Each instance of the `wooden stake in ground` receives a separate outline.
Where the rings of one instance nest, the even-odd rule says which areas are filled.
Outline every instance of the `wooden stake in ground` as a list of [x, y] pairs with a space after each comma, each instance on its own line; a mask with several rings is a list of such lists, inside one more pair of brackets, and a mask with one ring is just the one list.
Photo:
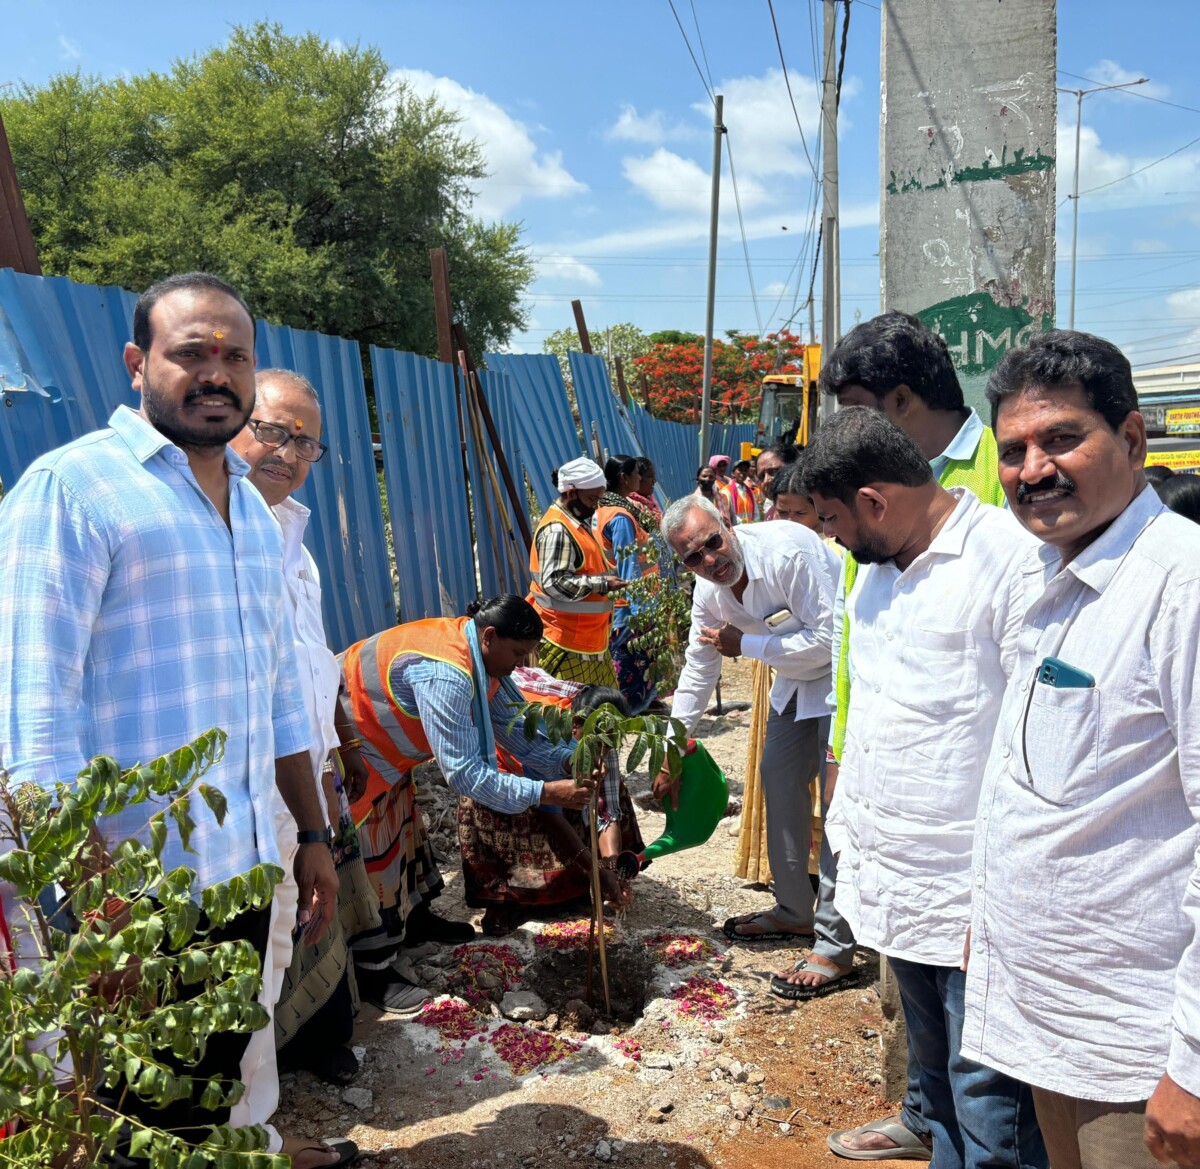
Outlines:
[[610, 1017], [612, 1013], [610, 991], [607, 967], [603, 900], [600, 879], [599, 854], [599, 843], [597, 817], [598, 789], [592, 796], [589, 806], [589, 815], [592, 861], [593, 928], [597, 936], [606, 1014]]

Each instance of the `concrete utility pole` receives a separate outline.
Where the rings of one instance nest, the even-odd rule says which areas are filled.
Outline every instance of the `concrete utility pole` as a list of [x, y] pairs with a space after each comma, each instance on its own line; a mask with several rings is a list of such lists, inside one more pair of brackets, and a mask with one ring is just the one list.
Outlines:
[[1053, 326], [1055, 309], [1056, 0], [902, 0], [887, 0], [882, 16], [881, 191], [880, 259], [883, 308], [913, 312], [946, 339], [969, 405], [981, 406], [988, 375], [1010, 348], [1024, 344], [1034, 333]]
[[709, 457], [713, 358], [713, 343], [719, 214], [720, 178], [722, 154], [722, 136], [725, 131], [723, 123], [723, 95], [714, 96], [714, 135], [711, 183], [711, 204], [705, 336], [702, 383], [702, 397], [700, 427], [700, 464], [706, 463]]
[[1073, 188], [1070, 196], [1073, 206], [1072, 244], [1071, 261], [1069, 315], [1069, 328], [1074, 329], [1075, 325], [1077, 247], [1079, 204], [1079, 179], [1082, 106], [1083, 99], [1090, 94], [1103, 91], [1123, 89], [1147, 83], [1150, 79], [1143, 77], [1132, 82], [1081, 89], [1071, 89], [1059, 87], [1058, 92], [1074, 94], [1077, 99], [1077, 108]]
[[[821, 354], [823, 362], [827, 361], [841, 335], [840, 320], [840, 242], [839, 219], [837, 118], [837, 0], [824, 0], [822, 111], [822, 243], [823, 248]], [[824, 418], [824, 403], [819, 403], [818, 409]]]
[[[912, 312], [946, 339], [968, 402], [980, 407], [988, 374], [1009, 348], [1023, 344], [1034, 332], [1053, 326], [1054, 304], [1056, 0], [884, 0], [882, 17], [880, 266], [884, 308]], [[898, 1100], [906, 1087], [906, 1034], [894, 979], [884, 962], [881, 981], [884, 1094]]]

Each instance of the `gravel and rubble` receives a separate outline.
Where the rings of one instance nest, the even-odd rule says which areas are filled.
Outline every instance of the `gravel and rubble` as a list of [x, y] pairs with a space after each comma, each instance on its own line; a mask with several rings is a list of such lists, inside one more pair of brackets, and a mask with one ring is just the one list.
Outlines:
[[[766, 993], [770, 978], [805, 952], [778, 942], [730, 946], [719, 931], [726, 916], [770, 906], [770, 893], [731, 876], [737, 818], [724, 821], [705, 846], [658, 859], [635, 883], [635, 901], [611, 942], [610, 957], [627, 978], [620, 991], [636, 1005], [606, 1020], [600, 995], [586, 1003], [586, 948], [576, 947], [577, 912], [557, 923], [534, 920], [504, 939], [479, 939], [465, 947], [423, 947], [409, 961], [419, 980], [437, 996], [418, 1013], [382, 1015], [364, 1006], [353, 1042], [364, 1050], [363, 1069], [351, 1088], [336, 1089], [305, 1073], [284, 1077], [279, 1130], [307, 1137], [350, 1135], [363, 1149], [362, 1165], [415, 1169], [528, 1169], [600, 1162], [617, 1166], [809, 1167], [839, 1164], [824, 1146], [828, 1133], [886, 1114], [888, 1107], [879, 1096], [879, 1010], [875, 955], [860, 955], [860, 976], [849, 988], [808, 1003], [787, 1003]], [[477, 918], [462, 902], [454, 819], [455, 799], [433, 767], [425, 766], [417, 780], [420, 800], [448, 883], [437, 912], [452, 918]], [[741, 799], [748, 719], [742, 713], [704, 720], [699, 734], [728, 777], [733, 802]], [[750, 669], [737, 661], [724, 672], [725, 701], [746, 695]], [[653, 808], [638, 813], [646, 840], [659, 836], [666, 820]], [[639, 809], [646, 808], [651, 778], [644, 773], [626, 777]]]

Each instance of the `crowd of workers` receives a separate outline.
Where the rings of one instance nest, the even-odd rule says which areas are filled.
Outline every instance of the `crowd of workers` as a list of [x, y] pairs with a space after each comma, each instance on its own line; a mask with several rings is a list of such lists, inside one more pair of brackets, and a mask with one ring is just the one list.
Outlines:
[[[163, 866], [189, 865], [206, 887], [269, 861], [290, 870], [268, 908], [247, 910], [223, 930], [263, 954], [263, 996], [274, 1025], [255, 1034], [218, 1033], [191, 1066], [196, 1092], [159, 1110], [118, 1082], [124, 1110], [195, 1141], [220, 1122], [267, 1124], [278, 1104], [278, 1068], [302, 1066], [337, 1084], [359, 1070], [349, 1043], [357, 995], [386, 1009], [407, 1010], [428, 999], [410, 964], [428, 943], [469, 941], [475, 929], [432, 912], [443, 882], [416, 799], [413, 770], [432, 759], [456, 794], [465, 897], [490, 935], [508, 933], [532, 910], [585, 897], [591, 868], [580, 814], [599, 785], [603, 897], [620, 907], [632, 894], [615, 861], [641, 839], [615, 751], [594, 774], [574, 776], [569, 747], [511, 730], [511, 711], [528, 699], [572, 708], [578, 722], [604, 702], [625, 713], [665, 710], [636, 630], [665, 550], [696, 577], [686, 658], [669, 710], [694, 735], [726, 658], [746, 657], [773, 671], [759, 768], [776, 904], [723, 923], [730, 943], [811, 939], [805, 959], [771, 980], [772, 994], [801, 1002], [850, 985], [858, 945], [887, 957], [908, 1021], [909, 1091], [900, 1114], [830, 1136], [830, 1149], [850, 1160], [932, 1159], [937, 1168], [1200, 1166], [1200, 879], [1195, 874], [1200, 746], [1188, 714], [1199, 676], [1200, 544], [1194, 481], [1146, 483], [1146, 434], [1126, 359], [1108, 342], [1058, 330], [1007, 353], [988, 385], [992, 427], [966, 406], [945, 343], [914, 318], [893, 312], [858, 326], [830, 354], [821, 385], [842, 407], [803, 451], [781, 442], [747, 463], [717, 456], [697, 474], [697, 490], [660, 512], [647, 459], [571, 460], [534, 534], [529, 597], [499, 596], [461, 616], [404, 623], [332, 654], [321, 626], [319, 571], [301, 541], [310, 513], [292, 497], [325, 451], [317, 392], [292, 370], [254, 371], [254, 318], [234, 288], [196, 272], [162, 281], [139, 298], [124, 360], [142, 409], [118, 408], [108, 427], [39, 458], [0, 503], [0, 759], [10, 782], [51, 786], [102, 754], [129, 765], [170, 751], [218, 725], [229, 737], [210, 781], [226, 795], [225, 825], [199, 806], [189, 852], [172, 836]], [[352, 1162], [354, 1144], [270, 1133], [299, 1169]], [[122, 838], [144, 832], [150, 811], [139, 805], [94, 825], [95, 864]], [[248, 1091], [232, 1112], [201, 1097], [206, 1079], [241, 1077]], [[813, 780], [826, 823], [816, 892], [808, 877]], [[35, 960], [37, 940], [10, 919], [15, 961]], [[656, 798], [677, 803], [680, 783], [667, 768], [653, 780]]]

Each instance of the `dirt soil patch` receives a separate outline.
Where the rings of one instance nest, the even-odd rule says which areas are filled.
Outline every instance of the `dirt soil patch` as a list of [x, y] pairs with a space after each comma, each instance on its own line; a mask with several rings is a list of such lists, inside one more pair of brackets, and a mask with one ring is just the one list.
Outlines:
[[[726, 916], [770, 906], [770, 892], [731, 876], [737, 820], [723, 821], [705, 846], [662, 858], [635, 881], [635, 901], [610, 950], [622, 1010], [613, 1022], [566, 1009], [586, 978], [586, 950], [537, 947], [535, 939], [545, 924], [533, 923], [505, 941], [521, 958], [519, 984], [545, 1000], [548, 1016], [519, 1025], [504, 1021], [493, 990], [478, 1015], [483, 1035], [451, 1040], [415, 1019], [363, 1009], [355, 1034], [364, 1068], [349, 1090], [330, 1087], [306, 1073], [284, 1076], [278, 1129], [306, 1137], [348, 1135], [360, 1144], [366, 1169], [545, 1169], [602, 1164], [633, 1167], [772, 1169], [847, 1166], [825, 1147], [828, 1134], [896, 1111], [879, 1096], [880, 1016], [875, 955], [860, 955], [856, 983], [818, 1000], [791, 1004], [768, 994], [770, 975], [793, 964], [806, 951], [778, 943], [729, 946], [719, 929]], [[437, 911], [452, 918], [479, 918], [462, 904], [451, 794], [423, 771], [420, 798], [448, 884]], [[699, 735], [729, 778], [732, 799], [741, 800], [749, 715], [742, 712], [703, 720]], [[521, 1075], [502, 1060], [495, 1033], [518, 1025], [536, 1052], [558, 1041], [571, 1046], [568, 1053]], [[453, 982], [462, 961], [448, 948], [413, 961], [420, 979], [438, 994], [463, 990]], [[653, 941], [662, 935], [703, 941], [701, 961], [671, 967]], [[726, 665], [723, 689], [726, 702], [748, 697], [749, 666], [740, 661]], [[666, 822], [658, 811], [638, 811], [646, 841], [657, 838]], [[709, 984], [727, 987], [735, 1000], [706, 1016]], [[644, 772], [626, 778], [640, 808], [651, 782]], [[703, 980], [699, 991], [680, 990], [695, 977]]]

